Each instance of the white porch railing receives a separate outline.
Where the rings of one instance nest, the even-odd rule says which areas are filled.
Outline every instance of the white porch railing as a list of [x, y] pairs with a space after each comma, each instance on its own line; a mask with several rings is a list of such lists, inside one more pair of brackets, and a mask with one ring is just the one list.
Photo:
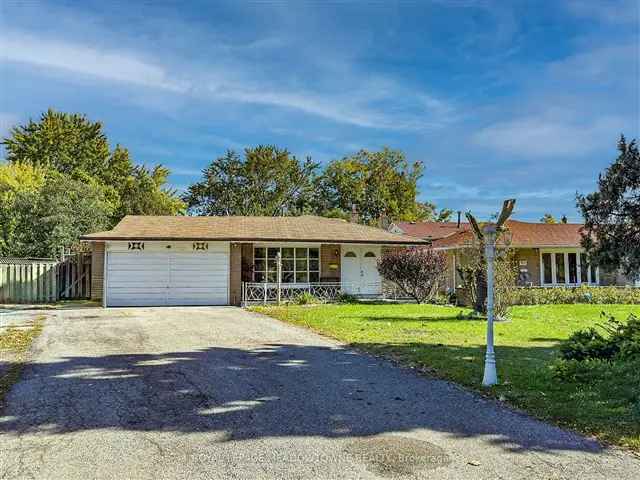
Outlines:
[[276, 303], [285, 303], [293, 301], [300, 295], [306, 292], [309, 293], [323, 302], [333, 302], [343, 293], [347, 293], [361, 299], [374, 299], [405, 300], [410, 299], [396, 286], [387, 282], [380, 282], [362, 285], [355, 289], [353, 284], [338, 282], [294, 283], [272, 283], [242, 282], [242, 306]]
[[343, 284], [339, 282], [296, 283], [269, 283], [265, 282], [261, 283], [243, 282], [242, 287], [242, 305], [263, 304], [292, 301], [297, 297], [306, 292], [314, 296], [323, 301], [334, 301], [343, 291]]

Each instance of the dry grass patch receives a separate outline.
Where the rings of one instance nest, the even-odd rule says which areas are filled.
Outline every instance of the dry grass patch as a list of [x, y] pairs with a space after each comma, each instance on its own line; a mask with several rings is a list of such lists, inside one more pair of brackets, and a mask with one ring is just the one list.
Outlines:
[[16, 327], [12, 326], [0, 331], [0, 410], [4, 404], [4, 398], [11, 388], [18, 380], [25, 364], [28, 352], [35, 338], [37, 338], [43, 329], [45, 316], [42, 315], [35, 318], [33, 322], [29, 325]]

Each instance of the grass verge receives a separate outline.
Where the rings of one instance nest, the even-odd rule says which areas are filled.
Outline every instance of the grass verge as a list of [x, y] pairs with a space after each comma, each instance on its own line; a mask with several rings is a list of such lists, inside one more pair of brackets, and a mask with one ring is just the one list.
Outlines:
[[597, 437], [602, 441], [627, 447], [638, 452], [640, 448], [639, 386], [628, 381], [628, 377], [609, 375], [591, 385], [558, 381], [553, 375], [551, 365], [559, 356], [559, 344], [575, 331], [603, 323], [600, 315], [603, 311], [621, 320], [626, 319], [631, 312], [640, 315], [640, 305], [549, 305], [512, 307], [510, 320], [497, 323], [495, 329], [496, 347], [500, 385], [487, 389], [481, 386], [486, 328], [484, 319], [469, 319], [470, 310], [464, 308], [430, 305], [389, 305], [349, 304], [338, 305], [259, 307], [255, 310], [285, 321], [306, 327], [344, 342], [355, 348], [389, 357], [403, 364], [458, 383], [526, 411], [539, 418]]
[[0, 410], [4, 407], [4, 399], [11, 388], [19, 379], [25, 364], [28, 352], [33, 341], [42, 331], [44, 324], [44, 316], [39, 316], [34, 319], [32, 324], [26, 327], [9, 327], [5, 330], [0, 332], [0, 353], [8, 360], [3, 369], [0, 364]]

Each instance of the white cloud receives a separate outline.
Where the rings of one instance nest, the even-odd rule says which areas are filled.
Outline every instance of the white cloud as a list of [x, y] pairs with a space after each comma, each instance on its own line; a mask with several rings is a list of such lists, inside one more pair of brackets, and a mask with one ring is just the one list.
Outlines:
[[168, 72], [160, 66], [143, 60], [127, 52], [105, 51], [81, 45], [55, 41], [22, 34], [5, 32], [0, 38], [0, 60], [23, 63], [39, 66], [65, 70], [102, 79], [179, 92], [185, 91], [185, 85], [181, 84], [170, 78]]
[[609, 146], [609, 142], [623, 131], [625, 124], [624, 118], [610, 116], [604, 116], [600, 118], [591, 119], [586, 122], [554, 120], [551, 116], [531, 116], [498, 123], [485, 128], [473, 135], [473, 141], [478, 145], [495, 149], [505, 153], [528, 157], [578, 156], [592, 152], [600, 148]]
[[[112, 50], [7, 31], [0, 34], [0, 61], [16, 62], [93, 77], [104, 80], [163, 90], [209, 100], [264, 105], [302, 112], [337, 122], [368, 128], [395, 130], [420, 130], [440, 127], [450, 122], [454, 111], [453, 107], [445, 101], [434, 96], [408, 89], [387, 78], [369, 78], [364, 81], [346, 68], [356, 86], [349, 88], [347, 79], [321, 90], [273, 87], [268, 78], [255, 77], [255, 65], [238, 62], [221, 62], [206, 66], [188, 64], [171, 67], [146, 59], [136, 52]], [[395, 110], [387, 108], [384, 102], [394, 104]], [[409, 98], [416, 98], [417, 102], [408, 102]]]
[[626, 43], [601, 44], [547, 64], [534, 75], [526, 88], [506, 111], [506, 115], [474, 133], [470, 138], [474, 144], [519, 157], [572, 157], [583, 156], [609, 147], [622, 132], [634, 137], [639, 128], [637, 106], [639, 100], [637, 82], [639, 51], [637, 45]]

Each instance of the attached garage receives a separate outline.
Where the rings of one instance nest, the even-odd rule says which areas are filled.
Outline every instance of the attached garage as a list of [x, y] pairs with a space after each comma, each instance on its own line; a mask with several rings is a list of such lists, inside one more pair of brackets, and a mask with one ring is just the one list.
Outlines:
[[111, 242], [107, 244], [105, 259], [105, 306], [111, 306], [225, 305], [229, 303], [229, 242]]

